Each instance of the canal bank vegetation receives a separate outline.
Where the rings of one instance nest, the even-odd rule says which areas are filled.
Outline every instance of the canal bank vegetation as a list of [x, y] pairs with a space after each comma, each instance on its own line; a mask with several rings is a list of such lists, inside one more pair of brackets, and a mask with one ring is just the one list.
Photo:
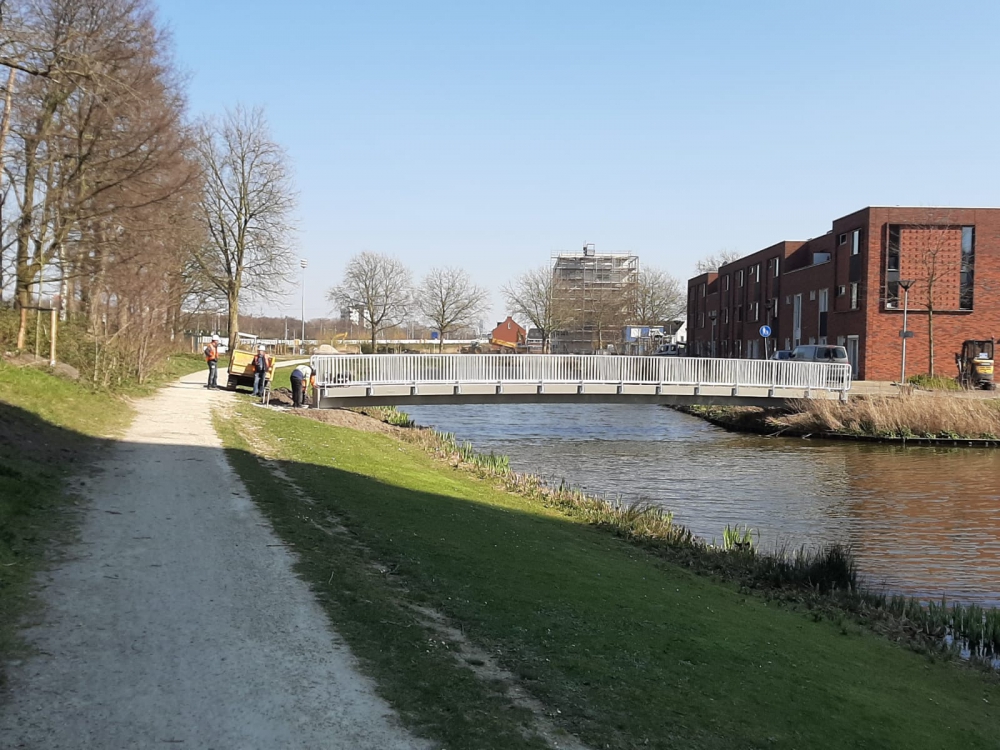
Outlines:
[[[591, 748], [874, 747], [992, 747], [1000, 717], [1000, 686], [992, 676], [911, 654], [870, 631], [844, 611], [808, 605], [824, 596], [799, 582], [829, 581], [831, 591], [857, 585], [849, 550], [769, 556], [745, 547], [751, 530], [734, 528], [718, 547], [696, 540], [668, 514], [649, 505], [606, 501], [515, 474], [503, 461], [480, 459], [450, 436], [388, 426], [362, 431], [238, 403], [219, 423], [228, 454], [280, 535], [299, 554], [299, 572], [309, 580], [336, 627], [407, 723], [449, 747], [507, 748], [574, 745], [556, 735], [570, 731]], [[539, 714], [556, 734], [537, 731]], [[841, 571], [823, 572], [820, 563]]]
[[759, 548], [755, 531], [746, 525], [727, 525], [722, 531], [721, 544], [696, 537], [689, 529], [675, 522], [672, 513], [656, 504], [640, 500], [629, 502], [620, 497], [594, 497], [564, 483], [552, 488], [538, 477], [511, 472], [507, 456], [477, 454], [470, 443], [457, 444], [452, 434], [423, 430], [402, 434], [432, 448], [454, 466], [469, 467], [481, 476], [494, 475], [506, 490], [556, 508], [581, 521], [609, 531], [697, 573], [735, 582], [743, 590], [751, 590], [839, 622], [847, 615], [859, 624], [920, 652], [963, 657], [973, 663], [991, 667], [1000, 657], [1000, 610], [945, 601], [922, 603], [911, 598], [889, 595], [866, 585], [859, 579], [857, 562], [850, 547], [834, 543], [810, 548], [781, 545], [767, 551]]
[[835, 400], [817, 399], [800, 400], [785, 408], [705, 406], [679, 407], [679, 411], [698, 417], [729, 430], [785, 437], [831, 437], [907, 441], [1000, 441], [1000, 400], [969, 397], [934, 392], [899, 396], [855, 396], [845, 404]]

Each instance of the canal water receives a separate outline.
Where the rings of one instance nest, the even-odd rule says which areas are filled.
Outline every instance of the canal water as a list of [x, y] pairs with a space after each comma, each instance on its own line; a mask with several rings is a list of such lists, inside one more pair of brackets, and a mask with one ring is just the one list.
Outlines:
[[644, 498], [673, 511], [675, 519], [706, 539], [721, 539], [725, 524], [747, 524], [759, 532], [761, 546], [767, 550], [779, 542], [795, 546], [837, 541], [850, 544], [857, 553], [863, 576], [871, 583], [921, 598], [949, 598], [1000, 607], [1000, 452], [965, 448], [939, 449], [799, 439], [776, 439], [731, 433], [661, 406], [611, 405], [510, 405], [405, 407], [417, 423], [455, 434], [457, 440], [471, 442], [478, 451], [507, 454], [515, 471], [538, 474], [553, 483], [563, 479], [594, 494], [621, 494], [627, 499]]

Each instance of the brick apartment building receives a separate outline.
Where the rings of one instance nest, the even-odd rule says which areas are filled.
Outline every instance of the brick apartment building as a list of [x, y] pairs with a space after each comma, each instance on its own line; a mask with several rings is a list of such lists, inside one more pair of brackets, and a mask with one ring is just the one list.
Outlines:
[[[966, 339], [1000, 338], [1000, 208], [869, 207], [833, 221], [831, 230], [821, 237], [803, 241], [783, 241], [688, 281], [688, 347], [693, 356], [758, 358], [802, 344], [823, 343], [845, 345], [857, 379], [898, 380], [900, 374], [903, 295], [899, 280], [912, 281], [908, 298], [910, 339], [907, 345], [907, 374], [929, 373], [931, 325], [933, 332], [935, 374], [955, 375], [954, 355]], [[766, 323], [773, 333], [766, 345], [758, 330]]]

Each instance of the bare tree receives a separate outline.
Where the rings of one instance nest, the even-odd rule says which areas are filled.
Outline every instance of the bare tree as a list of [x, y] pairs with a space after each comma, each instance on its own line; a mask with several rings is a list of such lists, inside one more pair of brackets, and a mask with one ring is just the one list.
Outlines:
[[219, 119], [208, 121], [203, 125], [197, 148], [205, 186], [199, 212], [208, 238], [206, 246], [194, 255], [195, 267], [208, 285], [227, 306], [230, 342], [234, 345], [238, 335], [240, 299], [245, 290], [253, 298], [271, 299], [280, 294], [289, 281], [292, 261], [291, 243], [293, 232], [291, 214], [296, 204], [286, 151], [273, 140], [262, 109], [238, 106]]
[[552, 335], [566, 326], [571, 320], [570, 310], [561, 301], [557, 282], [550, 266], [542, 266], [522, 274], [504, 286], [502, 290], [509, 309], [515, 314], [527, 319], [539, 332], [542, 338], [543, 351], [548, 352]]
[[[25, 308], [30, 305], [33, 286], [40, 295], [44, 282], [57, 286], [67, 307], [74, 301], [69, 294], [72, 281], [77, 302], [86, 302], [100, 286], [96, 274], [107, 267], [101, 250], [108, 236], [123, 232], [130, 212], [158, 205], [189, 185], [195, 173], [187, 159], [188, 138], [182, 122], [184, 103], [162, 32], [146, 0], [41, 0], [24, 4], [20, 33], [27, 42], [21, 51], [39, 74], [22, 78], [10, 117], [11, 153], [5, 168], [18, 214], [4, 230], [13, 235], [16, 303], [22, 309], [17, 346], [24, 346]], [[118, 245], [116, 261], [120, 264], [128, 248]], [[144, 248], [157, 252], [163, 245]]]
[[701, 259], [696, 262], [696, 273], [699, 274], [717, 272], [719, 268], [740, 258], [742, 254], [737, 251], [725, 249], [707, 256]]
[[[900, 241], [906, 243], [905, 254], [902, 259], [909, 267], [906, 273], [913, 276], [914, 283], [911, 292], [927, 315], [928, 345], [928, 375], [935, 376], [935, 311], [955, 309], [961, 309], [963, 305], [958, 284], [946, 285], [948, 279], [958, 282], [960, 273], [964, 271], [971, 273], [972, 254], [963, 252], [963, 230], [961, 226], [935, 225], [903, 226]], [[947, 299], [952, 289], [956, 292], [954, 297]]]
[[474, 326], [487, 311], [489, 304], [489, 292], [484, 288], [475, 284], [467, 272], [461, 269], [445, 267], [433, 269], [424, 277], [416, 292], [414, 300], [417, 310], [439, 334], [439, 350], [443, 349], [445, 335], [458, 329]]
[[683, 317], [686, 310], [687, 302], [686, 294], [678, 280], [666, 272], [656, 269], [647, 269], [640, 272], [634, 299], [634, 310], [635, 322], [640, 325], [660, 325]]
[[376, 353], [378, 334], [403, 322], [412, 304], [412, 281], [410, 271], [398, 260], [392, 257], [372, 252], [361, 252], [349, 261], [341, 284], [329, 290], [327, 298], [344, 309], [354, 308], [359, 310], [364, 324], [370, 328], [372, 353]]

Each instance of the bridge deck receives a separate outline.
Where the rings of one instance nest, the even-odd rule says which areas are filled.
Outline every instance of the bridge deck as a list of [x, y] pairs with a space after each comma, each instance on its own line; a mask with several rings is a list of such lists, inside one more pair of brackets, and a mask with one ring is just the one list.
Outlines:
[[807, 398], [846, 399], [851, 383], [849, 366], [801, 362], [651, 357], [617, 357], [570, 355], [316, 355], [311, 360], [316, 373], [317, 405], [322, 408], [353, 406], [476, 403], [607, 403], [713, 404], [774, 406], [790, 400]]

